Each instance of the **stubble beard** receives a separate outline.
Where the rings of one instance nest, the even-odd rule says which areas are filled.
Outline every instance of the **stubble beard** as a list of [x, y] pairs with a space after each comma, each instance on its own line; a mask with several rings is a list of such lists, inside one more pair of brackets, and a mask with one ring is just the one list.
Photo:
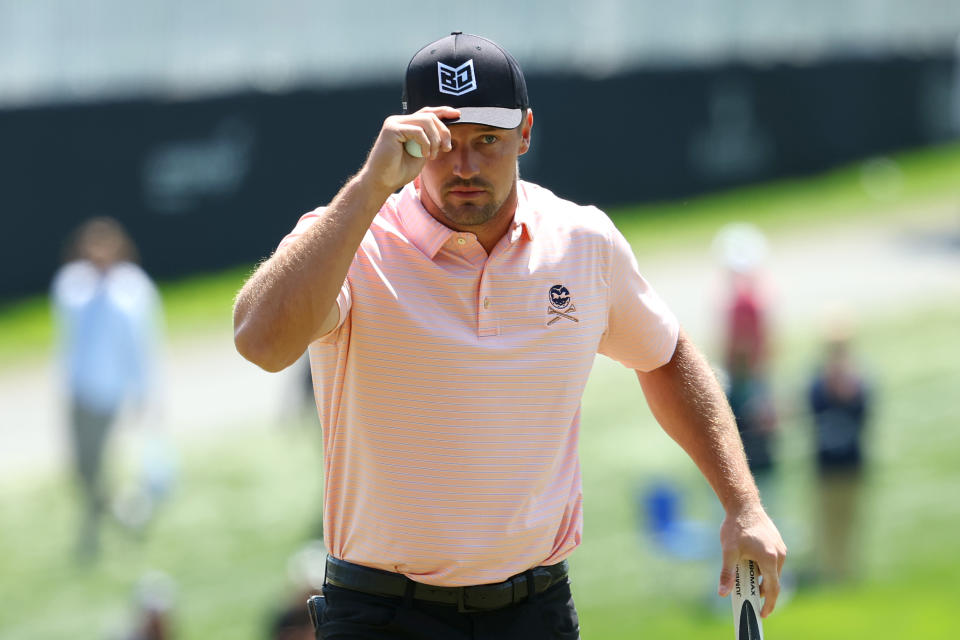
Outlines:
[[486, 223], [495, 217], [497, 213], [503, 205], [503, 201], [494, 202], [490, 201], [485, 204], [479, 205], [467, 204], [457, 205], [447, 202], [441, 204], [440, 209], [444, 216], [453, 226], [460, 227], [479, 226]]

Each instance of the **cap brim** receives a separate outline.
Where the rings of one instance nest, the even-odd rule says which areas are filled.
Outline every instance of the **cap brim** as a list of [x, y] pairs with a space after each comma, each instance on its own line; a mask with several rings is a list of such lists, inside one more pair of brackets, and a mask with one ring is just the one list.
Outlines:
[[520, 125], [522, 118], [523, 110], [498, 107], [456, 107], [460, 112], [460, 117], [456, 119], [444, 120], [447, 124], [478, 124], [507, 129], [513, 129]]

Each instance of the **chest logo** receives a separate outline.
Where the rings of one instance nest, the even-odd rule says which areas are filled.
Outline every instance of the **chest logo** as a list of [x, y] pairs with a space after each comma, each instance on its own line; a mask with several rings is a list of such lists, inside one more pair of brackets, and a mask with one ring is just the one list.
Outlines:
[[457, 67], [453, 67], [438, 61], [438, 67], [439, 89], [440, 93], [456, 96], [458, 96], [468, 93], [477, 89], [477, 84], [474, 72], [473, 60], [471, 59]]
[[567, 287], [561, 284], [556, 284], [549, 289], [548, 294], [548, 300], [550, 304], [547, 308], [547, 326], [550, 326], [562, 319], [565, 319], [576, 323], [580, 321], [573, 315], [577, 310], [573, 302], [571, 294]]

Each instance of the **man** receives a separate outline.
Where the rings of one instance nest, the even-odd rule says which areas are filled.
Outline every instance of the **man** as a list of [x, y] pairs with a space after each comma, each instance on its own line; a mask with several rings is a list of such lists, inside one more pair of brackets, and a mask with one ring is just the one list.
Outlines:
[[161, 316], [160, 297], [151, 279], [137, 264], [137, 249], [119, 222], [110, 217], [95, 217], [83, 223], [76, 232], [69, 261], [57, 271], [50, 289], [58, 331], [64, 380], [68, 396], [72, 451], [82, 496], [84, 512], [77, 542], [77, 557], [83, 561], [93, 560], [99, 553], [101, 519], [110, 497], [103, 477], [104, 457], [110, 432], [124, 406], [130, 401], [141, 413], [147, 410], [156, 392], [157, 351]]
[[840, 318], [832, 321], [826, 337], [824, 360], [813, 376], [808, 393], [808, 405], [813, 422], [817, 469], [819, 514], [815, 520], [818, 526], [818, 570], [820, 579], [830, 582], [845, 581], [856, 577], [860, 506], [865, 480], [864, 440], [870, 416], [871, 396], [869, 386], [851, 351], [852, 335], [850, 326]]
[[775, 512], [776, 504], [776, 459], [773, 451], [777, 435], [777, 416], [770, 387], [771, 351], [769, 304], [762, 265], [767, 254], [766, 239], [760, 230], [750, 224], [734, 223], [722, 228], [714, 241], [721, 253], [729, 281], [723, 366], [725, 370], [727, 398], [735, 418], [751, 472], [768, 510]]
[[[726, 507], [720, 592], [731, 590], [734, 564], [741, 555], [756, 560], [764, 574], [765, 616], [775, 607], [785, 546], [759, 501], [728, 406], [708, 366], [679, 329], [678, 322], [640, 275], [628, 244], [606, 216], [593, 207], [579, 207], [517, 177], [517, 157], [530, 149], [533, 121], [524, 79], [517, 62], [495, 43], [458, 32], [421, 48], [407, 67], [403, 115], [387, 117], [364, 165], [327, 206], [308, 214], [242, 288], [235, 305], [235, 342], [241, 354], [269, 371], [284, 369], [309, 346], [325, 440], [325, 537], [329, 550], [324, 601], [314, 610], [319, 638], [577, 638], [579, 630], [564, 561], [579, 544], [582, 525], [580, 474], [577, 450], [580, 398], [596, 353], [603, 353], [635, 369], [648, 402], [661, 424], [696, 461]], [[415, 141], [423, 157], [403, 150]]]

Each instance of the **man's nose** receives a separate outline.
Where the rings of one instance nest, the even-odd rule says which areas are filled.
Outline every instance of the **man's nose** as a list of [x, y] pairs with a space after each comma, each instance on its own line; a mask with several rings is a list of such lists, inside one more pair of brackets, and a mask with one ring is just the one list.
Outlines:
[[477, 175], [479, 170], [475, 153], [468, 145], [461, 145], [450, 152], [454, 154], [453, 163], [453, 173], [457, 176], [464, 179], [469, 179]]

